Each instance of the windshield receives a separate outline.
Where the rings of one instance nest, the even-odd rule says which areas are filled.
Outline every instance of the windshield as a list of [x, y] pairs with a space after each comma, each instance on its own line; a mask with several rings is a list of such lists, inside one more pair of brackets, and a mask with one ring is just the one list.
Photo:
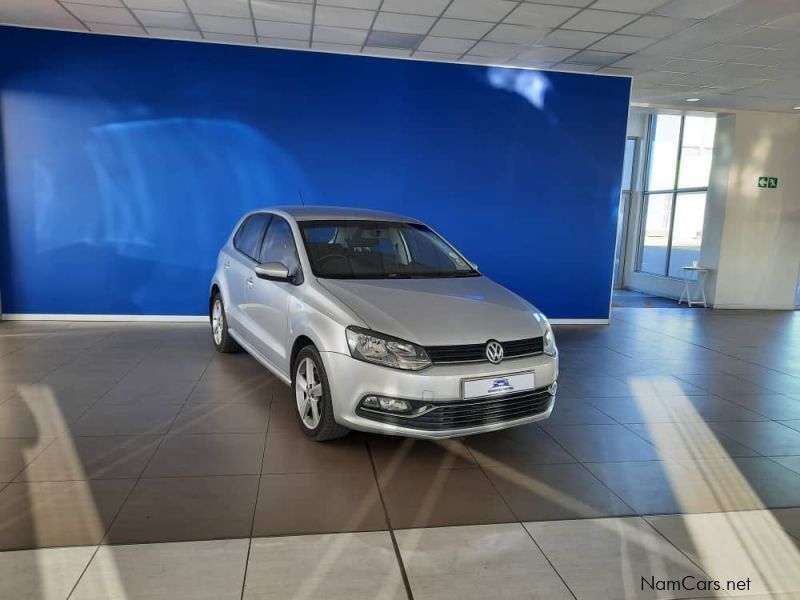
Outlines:
[[358, 220], [325, 221], [300, 221], [299, 225], [313, 272], [317, 277], [343, 279], [433, 278], [473, 276], [479, 275], [455, 249], [424, 225], [410, 223]]

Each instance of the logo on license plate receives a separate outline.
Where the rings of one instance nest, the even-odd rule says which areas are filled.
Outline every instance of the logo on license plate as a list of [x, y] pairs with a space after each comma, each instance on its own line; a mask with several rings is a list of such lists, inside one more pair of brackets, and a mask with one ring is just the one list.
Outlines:
[[500, 392], [512, 391], [514, 390], [514, 386], [510, 384], [509, 380], [506, 378], [498, 378], [493, 381], [491, 388], [489, 389], [489, 393], [492, 394]]

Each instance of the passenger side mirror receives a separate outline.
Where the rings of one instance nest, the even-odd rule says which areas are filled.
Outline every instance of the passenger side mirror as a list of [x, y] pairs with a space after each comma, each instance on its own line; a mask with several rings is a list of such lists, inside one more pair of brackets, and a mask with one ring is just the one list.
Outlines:
[[279, 281], [290, 281], [292, 277], [287, 266], [279, 262], [271, 262], [263, 264], [257, 265], [254, 270], [257, 277], [268, 280]]

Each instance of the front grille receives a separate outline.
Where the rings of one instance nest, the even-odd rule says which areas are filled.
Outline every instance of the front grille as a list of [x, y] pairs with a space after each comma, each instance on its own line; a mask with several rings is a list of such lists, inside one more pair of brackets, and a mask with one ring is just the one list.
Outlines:
[[[486, 343], [476, 344], [445, 346], [431, 346], [424, 348], [433, 364], [448, 364], [470, 362], [488, 362], [485, 355]], [[502, 342], [504, 359], [535, 355], [543, 353], [543, 337], [529, 338]]]
[[366, 410], [359, 408], [357, 412], [362, 416], [379, 421], [416, 429], [434, 431], [467, 428], [515, 420], [535, 415], [546, 411], [552, 397], [546, 388], [538, 390], [520, 392], [497, 398], [456, 402], [439, 405], [435, 408], [416, 417], [405, 417]]

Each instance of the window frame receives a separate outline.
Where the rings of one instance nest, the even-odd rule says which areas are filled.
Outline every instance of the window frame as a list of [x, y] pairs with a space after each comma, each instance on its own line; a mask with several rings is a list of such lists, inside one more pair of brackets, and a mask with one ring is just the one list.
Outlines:
[[[639, 230], [635, 266], [636, 272], [652, 276], [679, 280], [680, 278], [669, 275], [669, 268], [672, 252], [674, 227], [677, 199], [679, 195], [693, 193], [705, 193], [707, 198], [710, 180], [705, 186], [679, 188], [679, 182], [684, 141], [685, 123], [688, 114], [684, 112], [680, 114], [681, 119], [679, 131], [676, 161], [672, 187], [665, 189], [650, 189], [650, 170], [654, 148], [654, 141], [655, 122], [659, 114], [673, 114], [671, 113], [653, 113], [649, 115], [647, 126], [646, 143], [646, 152], [643, 172], [642, 205], [639, 217]], [[667, 245], [662, 274], [642, 270], [642, 264], [649, 200], [651, 195], [667, 195], [671, 196], [669, 226], [667, 234]]]
[[249, 221], [255, 217], [262, 216], [266, 217], [266, 221], [259, 237], [259, 240], [256, 246], [257, 250], [257, 255], [260, 256], [260, 252], [264, 241], [266, 232], [270, 225], [274, 216], [272, 213], [262, 212], [257, 212], [249, 215], [242, 221], [235, 234], [232, 241], [232, 245], [234, 249], [243, 256], [257, 264], [259, 264], [257, 258], [249, 255], [239, 247], [238, 242], [240, 235]]
[[269, 215], [270, 218], [261, 237], [261, 241], [258, 248], [258, 258], [254, 260], [259, 264], [267, 264], [260, 262], [270, 229], [273, 224], [279, 220], [284, 222], [287, 226], [294, 250], [295, 258], [297, 265], [297, 271], [288, 282], [294, 285], [298, 285], [302, 284], [304, 280], [302, 263], [301, 262], [297, 244], [291, 224], [288, 219], [273, 213], [263, 213]]

